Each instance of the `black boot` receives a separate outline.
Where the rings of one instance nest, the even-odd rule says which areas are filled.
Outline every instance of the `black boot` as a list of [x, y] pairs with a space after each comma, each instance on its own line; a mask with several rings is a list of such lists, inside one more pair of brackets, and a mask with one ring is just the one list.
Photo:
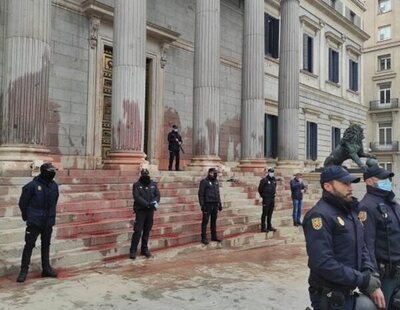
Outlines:
[[16, 281], [21, 283], [24, 282], [25, 282], [28, 272], [28, 269], [26, 268], [21, 268], [21, 269]]
[[53, 267], [50, 266], [49, 255], [49, 250], [51, 250], [47, 247], [48, 248], [42, 248], [41, 250], [42, 268], [42, 277], [49, 277], [56, 278], [57, 276], [57, 272], [51, 268]]

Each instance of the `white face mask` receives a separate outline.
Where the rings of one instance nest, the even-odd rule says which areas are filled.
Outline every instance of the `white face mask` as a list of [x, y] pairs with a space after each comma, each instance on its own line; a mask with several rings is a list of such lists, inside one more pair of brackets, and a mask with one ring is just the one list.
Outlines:
[[178, 129], [173, 129], [174, 132], [178, 132]]
[[270, 172], [269, 171], [268, 176], [272, 178], [273, 176], [274, 178], [274, 173], [272, 172]]

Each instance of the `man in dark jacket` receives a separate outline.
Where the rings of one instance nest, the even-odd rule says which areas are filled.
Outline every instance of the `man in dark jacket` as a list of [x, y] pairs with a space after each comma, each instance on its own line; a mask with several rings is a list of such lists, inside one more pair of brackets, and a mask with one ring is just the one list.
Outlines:
[[59, 195], [58, 185], [54, 180], [57, 169], [50, 163], [46, 163], [40, 166], [40, 175], [36, 177], [30, 182], [23, 187], [19, 202], [19, 207], [21, 211], [23, 221], [26, 221], [25, 244], [22, 256], [20, 273], [17, 278], [17, 282], [24, 282], [26, 279], [33, 249], [39, 235], [41, 235], [41, 249], [42, 271], [42, 277], [57, 277], [57, 273], [51, 268], [49, 258], [50, 244], [53, 227], [55, 225], [56, 211], [56, 207]]
[[[277, 183], [274, 174], [274, 168], [269, 168], [266, 176], [260, 180], [258, 188], [258, 192], [262, 198], [262, 204], [263, 208], [261, 218], [261, 232], [267, 232], [271, 231], [273, 232], [277, 230], [271, 225], [272, 216], [275, 204], [275, 199]], [[265, 223], [267, 218], [267, 228]]]
[[148, 247], [148, 243], [149, 235], [153, 225], [154, 210], [157, 210], [160, 200], [160, 193], [156, 183], [151, 180], [148, 169], [141, 170], [141, 175], [138, 181], [133, 186], [134, 210], [136, 215], [134, 225], [134, 231], [132, 237], [130, 251], [130, 259], [136, 259], [136, 254], [138, 245], [141, 237], [141, 254], [147, 258], [151, 257]]
[[168, 170], [171, 171], [172, 169], [172, 165], [175, 157], [175, 165], [176, 171], [179, 171], [180, 151], [182, 142], [182, 138], [181, 136], [178, 132], [178, 127], [175, 125], [172, 126], [172, 130], [168, 135], [168, 141], [169, 159], [169, 163]]
[[207, 239], [207, 233], [206, 233], [208, 222], [211, 216], [211, 222], [210, 226], [211, 230], [211, 241], [221, 242], [222, 240], [217, 237], [216, 224], [217, 219], [218, 211], [222, 211], [222, 205], [220, 197], [219, 184], [217, 180], [218, 173], [215, 168], [210, 168], [208, 171], [208, 176], [200, 182], [198, 194], [199, 203], [203, 214], [201, 228], [201, 242], [206, 245], [209, 243]]
[[302, 224], [301, 221], [301, 216], [303, 201], [303, 193], [306, 189], [306, 188], [302, 180], [302, 175], [301, 173], [297, 173], [294, 178], [290, 181], [291, 195], [292, 200], [293, 204], [293, 214], [292, 212], [293, 224], [294, 226], [298, 226]]
[[[380, 273], [382, 282], [382, 287], [388, 309], [393, 309], [394, 295], [394, 291], [400, 289], [400, 205], [396, 202], [390, 179], [395, 174], [377, 166], [367, 168], [363, 175], [366, 185], [367, 192], [360, 202], [360, 208], [359, 217], [364, 225], [365, 240], [368, 248], [371, 254], [374, 265]], [[394, 309], [400, 309], [399, 305]], [[398, 295], [396, 299], [400, 298]]]
[[357, 294], [353, 293], [356, 287], [368, 294], [378, 307], [384, 308], [385, 304], [383, 294], [380, 288], [380, 281], [364, 241], [363, 227], [358, 218], [358, 204], [356, 199], [352, 197], [352, 183], [358, 183], [360, 179], [352, 176], [341, 166], [331, 166], [325, 168], [321, 174], [320, 181], [323, 192], [322, 197], [317, 203], [306, 215], [303, 222], [307, 253], [309, 258], [308, 265], [310, 269], [309, 284], [310, 299], [314, 310], [325, 309], [336, 309], [347, 310], [360, 309], [367, 310], [376, 308], [369, 298], [364, 295], [356, 298]]

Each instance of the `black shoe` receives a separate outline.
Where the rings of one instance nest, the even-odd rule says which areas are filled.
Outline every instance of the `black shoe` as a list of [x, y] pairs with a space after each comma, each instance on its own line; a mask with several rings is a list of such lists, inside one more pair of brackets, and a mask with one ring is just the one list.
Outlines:
[[261, 228], [261, 232], [267, 232], [269, 231], [265, 228]]
[[277, 229], [273, 227], [269, 228], [266, 230], [269, 232], [273, 232], [277, 231]]
[[152, 256], [152, 254], [148, 251], [144, 252], [141, 252], [141, 255], [146, 257], [147, 258], [153, 257]]
[[209, 242], [206, 238], [202, 238], [201, 241], [201, 243], [205, 244], [203, 245], [208, 245], [209, 243]]
[[296, 227], [300, 225], [297, 223], [293, 223], [293, 226], [297, 226]]
[[297, 223], [298, 226], [302, 226], [302, 222], [300, 221], [298, 222]]
[[214, 238], [212, 238], [211, 241], [218, 242], [218, 243], [222, 242], [222, 239]]
[[137, 259], [136, 258], [136, 253], [132, 252], [129, 254], [129, 258], [133, 260]]
[[28, 270], [29, 269], [21, 269], [19, 274], [16, 280], [16, 282], [23, 283], [21, 282], [25, 282], [27, 276]]
[[183, 171], [181, 169], [177, 168], [176, 167], [176, 171]]
[[48, 277], [55, 278], [57, 277], [57, 272], [54, 270], [49, 266], [47, 267], [42, 270], [42, 275], [40, 276], [44, 277]]

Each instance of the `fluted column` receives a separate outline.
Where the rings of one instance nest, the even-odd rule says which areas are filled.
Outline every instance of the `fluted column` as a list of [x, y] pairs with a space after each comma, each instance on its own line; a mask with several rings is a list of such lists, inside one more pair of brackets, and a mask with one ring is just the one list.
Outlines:
[[300, 158], [298, 152], [299, 146], [299, 56], [299, 31], [300, 27], [299, 18], [299, 0], [281, 0], [281, 26], [280, 49], [279, 86], [278, 121], [278, 155], [279, 161], [296, 161]]
[[219, 80], [220, 58], [220, 0], [197, 0], [196, 5], [195, 28], [194, 72], [193, 142], [193, 165], [207, 165], [211, 162], [220, 161], [218, 154], [219, 148]]
[[105, 162], [107, 166], [113, 168], [120, 168], [139, 164], [144, 160], [145, 154], [143, 153], [145, 98], [145, 78], [146, 46], [146, 0], [116, 0], [114, 10], [113, 55], [112, 112], [112, 146], [110, 155], [110, 159]]
[[242, 83], [241, 143], [241, 162], [239, 167], [248, 169], [257, 167], [263, 169], [265, 165], [264, 152], [264, 113], [265, 109], [264, 96], [264, 0], [246, 0], [244, 3], [244, 20], [243, 43], [243, 60]]
[[7, 0], [6, 4], [7, 16], [5, 36], [5, 54], [4, 69], [0, 158], [2, 169], [6, 166], [5, 162], [14, 163], [13, 169], [24, 168], [15, 164], [28, 161], [32, 161], [49, 152], [46, 147], [47, 143], [47, 124], [49, 89], [49, 81], [51, 26], [51, 0]]

